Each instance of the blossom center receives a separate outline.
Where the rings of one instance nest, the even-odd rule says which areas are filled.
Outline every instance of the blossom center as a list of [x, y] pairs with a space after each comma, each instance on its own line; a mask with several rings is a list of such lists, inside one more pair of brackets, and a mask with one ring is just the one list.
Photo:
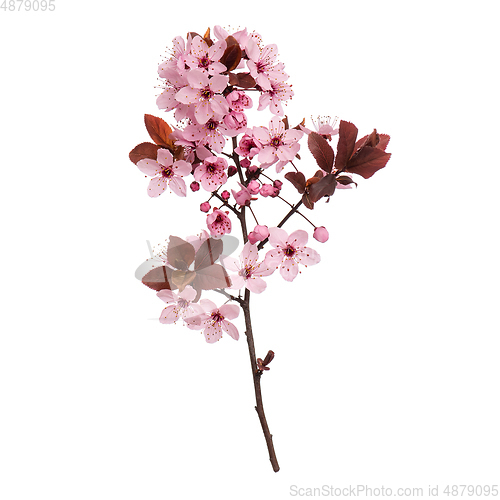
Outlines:
[[170, 167], [166, 167], [162, 169], [162, 176], [168, 179], [172, 178], [174, 176], [174, 172]]
[[210, 59], [206, 56], [208, 55], [205, 55], [199, 59], [199, 67], [201, 67], [205, 69], [209, 67], [210, 65]]
[[246, 266], [248, 267], [243, 268], [239, 271], [239, 275], [243, 277], [245, 278], [243, 279], [247, 279], [251, 277], [253, 269], [251, 266]]
[[224, 316], [219, 313], [219, 311], [216, 311], [211, 313], [211, 320], [212, 320], [214, 324], [222, 322], [224, 320]]
[[283, 252], [286, 257], [293, 257], [296, 252], [296, 251], [291, 245], [287, 245], [286, 249], [285, 247], [283, 251]]
[[210, 119], [206, 124], [206, 128], [211, 131], [216, 129], [218, 125], [218, 123], [212, 119]]
[[212, 98], [213, 94], [213, 93], [210, 88], [211, 87], [206, 87], [200, 92], [200, 96], [202, 99], [209, 100]]
[[178, 298], [177, 304], [180, 309], [184, 309], [188, 307], [189, 303], [188, 301], [182, 298]]
[[277, 149], [278, 148], [283, 144], [283, 143], [280, 136], [276, 136], [270, 140], [270, 145]]

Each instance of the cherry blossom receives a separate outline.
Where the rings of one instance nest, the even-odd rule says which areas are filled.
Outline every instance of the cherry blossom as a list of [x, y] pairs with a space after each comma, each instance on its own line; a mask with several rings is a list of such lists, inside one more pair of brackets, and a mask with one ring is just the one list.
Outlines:
[[316, 264], [320, 262], [320, 255], [314, 250], [305, 246], [308, 240], [308, 235], [306, 231], [301, 230], [297, 230], [288, 235], [284, 229], [274, 227], [269, 229], [270, 233], [269, 242], [275, 249], [267, 252], [264, 261], [270, 267], [275, 266], [276, 269], [280, 268], [280, 275], [287, 281], [293, 281], [299, 272], [298, 267], [299, 263], [306, 266]]
[[271, 120], [268, 128], [262, 126], [253, 128], [253, 137], [257, 140], [261, 147], [260, 151], [258, 155], [258, 160], [262, 163], [261, 167], [265, 168], [279, 161], [275, 168], [279, 173], [287, 163], [294, 158], [300, 148], [298, 141], [303, 135], [303, 132], [295, 129], [285, 129], [285, 125], [279, 117], [275, 116]]
[[220, 263], [227, 269], [237, 273], [236, 275], [230, 275], [232, 285], [228, 288], [233, 289], [238, 289], [245, 287], [253, 293], [260, 293], [266, 289], [266, 284], [262, 277], [271, 275], [275, 270], [273, 266], [270, 267], [264, 262], [257, 263], [259, 256], [257, 246], [247, 241], [244, 246], [239, 258], [237, 259], [227, 256], [220, 256]]
[[189, 85], [185, 86], [175, 94], [175, 99], [181, 103], [194, 105], [194, 113], [197, 123], [204, 124], [214, 116], [221, 117], [230, 110], [226, 99], [220, 94], [226, 88], [229, 77], [224, 75], [216, 75], [211, 78], [207, 74], [198, 69], [194, 69], [187, 73], [187, 81]]
[[248, 57], [247, 66], [251, 75], [262, 89], [272, 91], [272, 86], [271, 81], [284, 81], [289, 77], [282, 70], [284, 65], [275, 61], [278, 49], [276, 44], [266, 45], [261, 51], [258, 45], [254, 40], [249, 40], [246, 51]]
[[206, 224], [212, 236], [221, 236], [227, 233], [231, 233], [231, 222], [227, 214], [229, 213], [218, 209], [214, 208], [213, 212], [207, 216]]
[[203, 311], [202, 313], [195, 316], [186, 317], [185, 320], [188, 328], [195, 330], [203, 329], [203, 333], [208, 343], [214, 343], [220, 339], [224, 331], [235, 340], [239, 340], [239, 333], [235, 325], [228, 321], [237, 318], [240, 310], [239, 306], [232, 304], [226, 304], [219, 307], [209, 299], [200, 299], [199, 304]]
[[290, 85], [283, 81], [274, 80], [270, 80], [271, 85], [271, 89], [263, 92], [259, 99], [258, 111], [264, 110], [268, 107], [273, 114], [281, 116], [285, 114], [281, 103], [291, 98], [294, 94]]
[[157, 296], [169, 305], [164, 309], [160, 317], [159, 321], [164, 324], [171, 324], [176, 322], [180, 317], [184, 320], [188, 317], [198, 315], [203, 313], [203, 309], [199, 305], [191, 302], [195, 299], [197, 291], [188, 284], [181, 293], [177, 293], [167, 289], [157, 292]]
[[215, 43], [209, 48], [208, 44], [198, 35], [193, 38], [191, 45], [191, 54], [186, 57], [186, 64], [192, 69], [196, 68], [205, 73], [211, 75], [215, 75], [226, 71], [226, 67], [222, 63], [218, 62], [223, 55], [227, 45], [225, 41], [219, 41]]
[[192, 167], [189, 163], [183, 160], [178, 160], [173, 163], [173, 157], [170, 151], [166, 149], [160, 148], [157, 153], [157, 161], [150, 159], [144, 159], [137, 162], [137, 167], [148, 176], [153, 177], [149, 183], [148, 194], [151, 197], [158, 197], [168, 186], [173, 192], [179, 196], [186, 197], [186, 185], [182, 177], [191, 173]]
[[227, 181], [227, 176], [226, 171], [228, 164], [226, 159], [215, 156], [208, 156], [194, 171], [194, 177], [196, 181], [200, 182], [201, 186], [207, 191], [212, 192]]

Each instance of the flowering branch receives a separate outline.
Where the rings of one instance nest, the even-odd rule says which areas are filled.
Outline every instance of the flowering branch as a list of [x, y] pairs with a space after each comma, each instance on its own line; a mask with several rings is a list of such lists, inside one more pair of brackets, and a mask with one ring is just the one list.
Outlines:
[[[238, 341], [240, 332], [232, 321], [243, 312], [256, 401], [256, 409], [266, 442], [273, 470], [277, 472], [279, 467], [262, 400], [261, 378], [275, 354], [270, 350], [263, 360], [256, 357], [250, 310], [250, 294], [266, 291], [265, 278], [277, 271], [286, 282], [295, 281], [301, 265], [306, 267], [320, 263], [320, 253], [307, 246], [309, 234], [300, 228], [288, 234], [282, 227], [296, 212], [314, 227], [313, 238], [322, 244], [330, 238], [325, 226], [316, 227], [299, 209], [302, 205], [310, 211], [319, 200], [329, 201], [336, 189], [349, 189], [357, 185], [352, 175], [367, 179], [386, 165], [391, 155], [386, 150], [390, 137], [375, 131], [357, 140], [358, 129], [351, 123], [341, 119], [338, 127], [328, 118], [318, 118], [313, 131], [305, 127], [305, 119], [292, 129], [283, 108], [294, 94], [274, 44], [263, 45], [260, 35], [243, 30], [230, 34], [217, 25], [212, 34], [210, 28], [202, 35], [193, 32], [174, 38], [170, 56], [158, 66], [158, 73], [164, 87], [156, 102], [160, 109], [173, 113], [178, 126], [172, 128], [161, 118], [145, 114], [145, 125], [152, 142], [139, 143], [129, 154], [129, 158], [149, 180], [147, 194], [154, 198], [168, 191], [183, 199], [201, 192], [207, 197], [198, 205], [205, 218], [206, 230], [195, 236], [180, 237], [171, 235], [166, 248], [140, 268], [140, 279], [166, 303], [159, 319], [164, 325], [180, 321], [190, 330], [201, 330], [207, 343], [216, 343], [225, 335]], [[259, 199], [268, 197], [283, 200], [290, 208], [276, 227], [258, 223], [264, 219], [258, 211]], [[245, 112], [253, 106], [250, 91], [258, 100], [257, 111], [269, 111], [273, 117], [264, 125], [250, 127]], [[315, 173], [298, 168], [299, 152], [304, 137], [317, 165]], [[238, 257], [230, 257], [234, 215], [240, 223], [243, 247]], [[301, 199], [293, 205], [280, 195], [284, 180], [296, 187]], [[220, 306], [205, 297], [210, 290], [228, 299]], [[275, 181], [264, 172], [271, 167], [279, 174], [286, 168], [291, 170]], [[247, 226], [247, 212], [252, 214], [256, 226]], [[263, 255], [258, 254], [268, 242], [273, 247]], [[338, 136], [335, 153], [331, 144], [333, 136]], [[233, 151], [224, 151], [229, 138]], [[234, 181], [232, 189], [220, 189]], [[213, 200], [222, 203], [212, 207]], [[231, 290], [239, 290], [237, 297]]]

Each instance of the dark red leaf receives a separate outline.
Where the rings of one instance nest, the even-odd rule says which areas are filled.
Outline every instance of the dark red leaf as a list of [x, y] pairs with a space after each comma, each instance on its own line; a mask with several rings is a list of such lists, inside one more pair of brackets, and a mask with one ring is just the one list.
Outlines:
[[357, 183], [347, 176], [346, 176], [341, 175], [336, 178], [338, 183], [344, 185], [348, 185], [354, 183], [357, 187]]
[[204, 268], [214, 264], [219, 257], [222, 252], [223, 248], [223, 243], [221, 239], [215, 240], [217, 239], [209, 238], [204, 241], [196, 253], [195, 260], [195, 270], [198, 271]]
[[226, 38], [227, 47], [223, 55], [219, 61], [227, 67], [227, 71], [231, 71], [236, 68], [239, 64], [242, 56], [242, 52], [239, 43], [234, 37], [230, 36]]
[[229, 73], [229, 85], [236, 86], [242, 88], [246, 88], [246, 89], [255, 87], [256, 83], [255, 79], [248, 73]]
[[142, 283], [152, 289], [158, 291], [165, 289], [173, 290], [177, 288], [172, 282], [172, 269], [166, 266], [162, 266], [153, 269], [146, 274], [142, 279]]
[[152, 143], [145, 142], [138, 145], [129, 153], [129, 157], [132, 162], [136, 164], [143, 159], [151, 159], [156, 161], [157, 157], [157, 152], [160, 146]]
[[308, 137], [308, 146], [318, 165], [321, 169], [329, 173], [331, 173], [334, 161], [334, 152], [332, 148], [328, 142], [319, 134], [315, 132], [311, 132]]
[[170, 236], [167, 251], [167, 259], [170, 266], [186, 271], [195, 258], [195, 248], [189, 243], [176, 236]]
[[360, 175], [366, 179], [370, 178], [375, 172], [384, 167], [390, 158], [391, 154], [377, 148], [366, 146], [359, 150], [349, 161], [345, 169], [348, 172]]
[[187, 270], [188, 271], [180, 270], [172, 270], [171, 282], [182, 292], [186, 286], [192, 284], [196, 277], [196, 272]]
[[168, 138], [172, 132], [172, 130], [168, 124], [162, 119], [149, 114], [145, 114], [145, 122], [146, 128], [152, 140], [157, 144], [164, 147], [173, 148], [173, 142]]
[[193, 288], [197, 289], [210, 290], [218, 288], [225, 288], [231, 286], [231, 281], [225, 269], [220, 264], [215, 264], [196, 271], [196, 277], [193, 283]]
[[335, 176], [331, 174], [327, 174], [317, 182], [311, 185], [309, 189], [309, 195], [312, 202], [316, 202], [320, 199], [325, 196], [330, 196], [334, 193], [337, 181], [336, 182]]
[[306, 185], [306, 180], [304, 175], [300, 172], [287, 172], [284, 177], [291, 182], [298, 191], [300, 194], [304, 193]]
[[379, 144], [377, 146], [378, 149], [381, 149], [385, 151], [390, 140], [390, 135], [386, 134], [379, 134], [380, 140]]
[[339, 138], [337, 148], [337, 154], [335, 160], [335, 166], [337, 170], [343, 169], [352, 155], [354, 151], [358, 129], [352, 123], [341, 120], [339, 127]]
[[314, 207], [314, 203], [310, 198], [308, 193], [304, 193], [302, 196], [302, 201], [305, 207], [312, 210]]
[[206, 42], [209, 47], [213, 45], [213, 42], [210, 37], [210, 26], [206, 31], [203, 38], [205, 42]]

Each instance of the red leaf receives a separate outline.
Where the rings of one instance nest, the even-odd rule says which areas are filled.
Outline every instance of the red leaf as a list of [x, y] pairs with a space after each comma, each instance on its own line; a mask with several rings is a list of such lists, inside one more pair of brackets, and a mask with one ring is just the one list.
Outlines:
[[170, 236], [167, 251], [167, 260], [170, 265], [178, 269], [186, 271], [195, 258], [195, 248], [189, 243], [176, 236]]
[[385, 151], [390, 140], [390, 136], [387, 134], [379, 134], [380, 140], [379, 144], [377, 146], [378, 149], [381, 149]]
[[312, 202], [316, 202], [320, 199], [325, 196], [330, 196], [334, 193], [337, 181], [336, 182], [335, 176], [331, 174], [327, 174], [317, 182], [311, 185], [309, 189], [309, 197]]
[[166, 266], [162, 266], [153, 269], [146, 274], [142, 279], [142, 283], [152, 289], [158, 291], [165, 289], [176, 289], [176, 286], [172, 284], [171, 288], [172, 279], [171, 277], [172, 273], [172, 269]]
[[169, 136], [172, 132], [172, 130], [168, 124], [162, 119], [149, 114], [145, 114], [145, 122], [146, 128], [152, 140], [157, 144], [164, 147], [168, 147], [169, 149], [173, 149], [173, 142], [169, 138]]
[[223, 267], [218, 264], [214, 264], [196, 271], [196, 277], [192, 286], [196, 289], [210, 290], [218, 288], [225, 288], [231, 286], [231, 281]]
[[231, 71], [237, 67], [240, 62], [242, 56], [242, 52], [239, 43], [234, 37], [230, 36], [226, 38], [227, 47], [223, 55], [219, 61], [227, 67], [227, 71]]
[[360, 175], [366, 179], [370, 178], [375, 172], [384, 167], [390, 158], [391, 154], [377, 148], [366, 146], [359, 150], [349, 161], [345, 169], [348, 172]]
[[305, 207], [312, 210], [314, 207], [314, 203], [310, 198], [308, 193], [304, 193], [302, 196], [302, 201]]
[[354, 151], [358, 129], [352, 123], [341, 120], [339, 127], [339, 138], [337, 148], [337, 154], [335, 160], [335, 166], [337, 170], [343, 169], [352, 155]]
[[255, 79], [248, 73], [228, 73], [229, 77], [229, 85], [236, 86], [242, 88], [246, 88], [246, 89], [255, 87], [256, 83]]
[[208, 238], [208, 239], [204, 241], [196, 253], [195, 260], [195, 270], [198, 271], [209, 266], [214, 265], [215, 262], [219, 257], [222, 252], [223, 248], [223, 243], [221, 239], [217, 240], [212, 238]]
[[300, 172], [287, 172], [284, 177], [291, 182], [298, 191], [300, 194], [304, 193], [306, 185], [306, 180], [304, 175]]
[[151, 159], [156, 161], [157, 157], [157, 152], [160, 147], [158, 145], [146, 142], [145, 142], [138, 145], [129, 153], [129, 157], [132, 162], [136, 164], [139, 161], [143, 159]]
[[192, 284], [196, 277], [196, 273], [194, 271], [172, 270], [171, 282], [182, 292], [186, 286]]
[[380, 140], [380, 137], [375, 128], [372, 133], [363, 137], [356, 142], [354, 150], [356, 151], [357, 150], [365, 146], [377, 147], [378, 144]]
[[339, 175], [336, 179], [338, 183], [344, 185], [348, 185], [354, 183], [357, 187], [357, 183], [347, 176]]
[[315, 132], [311, 132], [308, 137], [308, 146], [318, 165], [321, 169], [329, 173], [331, 173], [334, 161], [334, 152], [332, 148], [328, 142], [319, 134]]

